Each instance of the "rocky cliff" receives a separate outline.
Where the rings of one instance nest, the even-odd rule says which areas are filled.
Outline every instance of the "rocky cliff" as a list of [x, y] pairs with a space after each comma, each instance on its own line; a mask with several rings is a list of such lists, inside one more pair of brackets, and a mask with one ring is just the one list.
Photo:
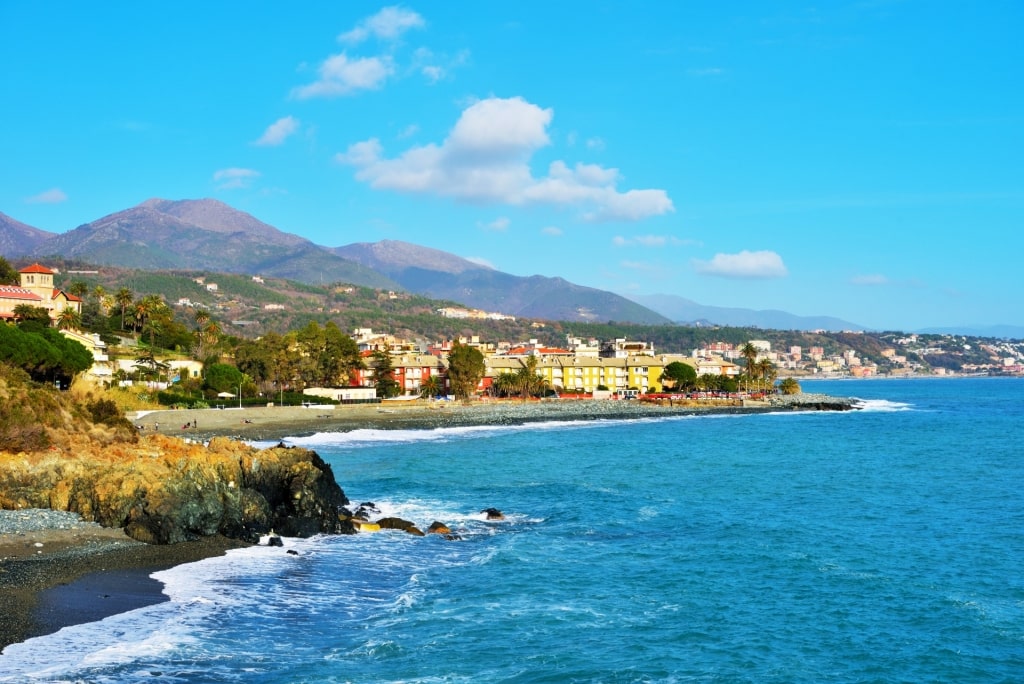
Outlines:
[[150, 435], [134, 443], [102, 445], [82, 441], [68, 450], [54, 448], [41, 452], [0, 453], [0, 508], [47, 508], [77, 512], [85, 519], [111, 527], [122, 527], [133, 539], [156, 544], [174, 543], [214, 534], [252, 541], [272, 530], [285, 536], [309, 536], [319, 533], [354, 533], [347, 509], [348, 499], [335, 481], [331, 468], [314, 451], [280, 446], [263, 450], [223, 438], [216, 438], [207, 446], [160, 435]]
[[124, 529], [133, 539], [156, 544], [174, 543], [220, 533], [226, 537], [254, 541], [271, 530], [285, 536], [309, 536], [319, 533], [354, 533], [347, 508], [348, 499], [335, 480], [332, 470], [314, 451], [280, 446], [263, 450], [220, 437], [205, 445], [158, 434], [141, 437], [110, 402], [91, 395], [79, 396], [30, 383], [23, 374], [0, 367], [0, 509], [47, 508], [79, 513], [86, 520]]

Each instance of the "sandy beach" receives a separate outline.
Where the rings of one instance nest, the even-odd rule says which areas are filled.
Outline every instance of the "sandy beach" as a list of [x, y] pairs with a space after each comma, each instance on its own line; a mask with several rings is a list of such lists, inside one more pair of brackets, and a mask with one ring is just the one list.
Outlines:
[[[166, 599], [159, 583], [148, 577], [154, 571], [224, 553], [227, 549], [245, 546], [244, 542], [217, 537], [165, 546], [148, 545], [131, 539], [121, 530], [85, 523], [59, 529], [19, 529], [16, 523], [0, 534], [0, 590], [5, 598], [5, 610], [0, 612], [0, 647], [57, 630], [64, 626], [88, 622]], [[614, 420], [713, 412], [744, 413], [779, 410], [766, 404], [751, 404], [745, 407], [712, 404], [661, 406], [634, 401], [558, 400], [554, 401], [453, 402], [395, 402], [351, 406], [261, 407], [154, 411], [128, 415], [137, 428], [204, 442], [217, 435], [255, 442], [272, 441], [324, 431], [346, 431], [364, 429], [429, 429], [475, 425], [504, 425], [557, 420]], [[795, 404], [836, 399], [819, 395], [799, 395], [789, 401]]]

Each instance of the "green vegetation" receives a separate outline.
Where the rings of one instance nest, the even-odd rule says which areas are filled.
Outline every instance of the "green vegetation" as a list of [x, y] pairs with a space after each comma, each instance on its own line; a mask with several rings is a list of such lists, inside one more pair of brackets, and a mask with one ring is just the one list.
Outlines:
[[477, 348], [455, 342], [449, 355], [448, 381], [452, 391], [456, 398], [464, 400], [474, 393], [478, 384], [485, 374], [484, 356]]
[[[96, 397], [89, 393], [83, 395], [73, 392], [60, 392], [50, 383], [38, 383], [25, 371], [7, 362], [0, 362], [0, 423], [0, 442], [8, 452], [37, 451], [56, 445], [66, 445], [70, 433], [89, 433], [91, 437], [123, 441], [136, 441], [136, 430], [123, 416], [116, 403], [105, 397]], [[102, 434], [93, 433], [93, 425], [106, 426]], [[0, 332], [9, 327], [0, 323]]]
[[24, 321], [19, 327], [0, 323], [0, 361], [24, 371], [32, 380], [68, 387], [76, 374], [89, 368], [93, 361], [92, 354], [79, 343], [66, 337], [53, 328], [44, 328], [35, 321]]
[[[877, 364], [881, 373], [897, 368], [927, 371], [933, 368], [997, 367], [1010, 353], [973, 338], [919, 334], [910, 345], [902, 333], [802, 332], [742, 328], [520, 320], [446, 319], [436, 310], [459, 303], [341, 283], [310, 285], [277, 278], [254, 279], [249, 275], [180, 271], [153, 272], [104, 267], [97, 273], [68, 273], [68, 269], [90, 270], [96, 267], [57, 259], [57, 286], [80, 294], [83, 300], [81, 318], [63, 313], [57, 325], [95, 332], [109, 345], [112, 356], [136, 358], [138, 372], [122, 373], [117, 378], [166, 380], [171, 371], [140, 360], [148, 356], [166, 359], [169, 355], [234, 366], [242, 374], [243, 399], [261, 401], [312, 386], [346, 386], [364, 366], [350, 334], [355, 328], [370, 328], [421, 344], [476, 335], [488, 342], [515, 342], [535, 338], [543, 345], [564, 347], [566, 336], [607, 340], [621, 338], [649, 342], [658, 353], [684, 354], [718, 341], [742, 348], [751, 340], [765, 340], [776, 350], [820, 348], [825, 358], [853, 350], [865, 364]], [[745, 353], [743, 388], [768, 388], [775, 382], [776, 370], [767, 360], [758, 361]], [[495, 379], [494, 392], [508, 396], [538, 396], [547, 388], [532, 386], [525, 370]], [[191, 404], [215, 401], [216, 390], [200, 378], [184, 378], [172, 394]], [[74, 375], [68, 370], [56, 372], [42, 356], [31, 365], [33, 377], [65, 383]], [[681, 379], [685, 387], [728, 391], [736, 382], [714, 376]], [[39, 334], [51, 324], [45, 310], [19, 309], [26, 330]], [[480, 378], [460, 377], [462, 361], [457, 354], [452, 377], [466, 397], [473, 393]], [[195, 281], [199, 277], [218, 286], [216, 292]], [[893, 363], [893, 350], [907, 362]], [[0, 261], [0, 281], [5, 277], [5, 262]], [[383, 392], [392, 392], [385, 373]], [[17, 275], [8, 263], [7, 279]], [[178, 305], [179, 298], [192, 304]]]
[[0, 256], [0, 285], [20, 285], [20, 276], [17, 271], [4, 257]]
[[673, 389], [683, 391], [692, 389], [696, 386], [697, 376], [696, 369], [692, 366], [688, 364], [676, 361], [666, 365], [659, 379], [662, 384]]
[[373, 383], [376, 390], [376, 394], [378, 398], [386, 399], [395, 397], [401, 394], [402, 389], [394, 376], [394, 371], [390, 354], [384, 351], [377, 350], [373, 352]]
[[778, 387], [781, 394], [788, 395], [801, 394], [802, 389], [798, 381], [792, 377], [788, 377], [779, 382]]

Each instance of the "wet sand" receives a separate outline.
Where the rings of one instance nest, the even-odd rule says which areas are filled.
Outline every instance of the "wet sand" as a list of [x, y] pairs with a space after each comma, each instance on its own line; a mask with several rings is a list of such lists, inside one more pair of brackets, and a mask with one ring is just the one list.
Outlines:
[[228, 549], [247, 546], [246, 543], [218, 536], [174, 545], [154, 546], [132, 540], [120, 530], [100, 528], [87, 533], [65, 530], [51, 530], [23, 535], [0, 534], [0, 590], [4, 610], [0, 610], [0, 648], [32, 637], [54, 632], [65, 626], [95, 621], [108, 616], [166, 600], [161, 583], [148, 577], [152, 572], [222, 554]]

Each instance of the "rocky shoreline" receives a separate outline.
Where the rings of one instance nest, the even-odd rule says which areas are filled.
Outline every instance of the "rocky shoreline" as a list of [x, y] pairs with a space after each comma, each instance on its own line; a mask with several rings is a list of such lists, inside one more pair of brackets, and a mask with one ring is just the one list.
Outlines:
[[[59, 453], [47, 466], [23, 469], [11, 480], [14, 458], [0, 463], [0, 480], [5, 476], [3, 507], [11, 510], [0, 510], [0, 590], [10, 597], [8, 610], [0, 616], [0, 647], [79, 622], [89, 621], [165, 599], [154, 585], [139, 583], [153, 571], [217, 555], [252, 542], [253, 534], [275, 524], [265, 515], [261, 525], [223, 528], [209, 516], [198, 515], [206, 532], [188, 535], [189, 541], [157, 544], [141, 542], [178, 540], [165, 524], [176, 508], [195, 504], [170, 496], [159, 520], [137, 525], [133, 539], [122, 530], [83, 520], [78, 514], [54, 509], [72, 500], [67, 477], [49, 481], [40, 473], [61, 474]], [[225, 483], [244, 480], [242, 473], [223, 471], [225, 464], [206, 461], [207, 442], [237, 464], [251, 458], [266, 460], [255, 447], [218, 438], [230, 437], [247, 442], [271, 441], [321, 432], [366, 429], [433, 429], [464, 426], [515, 425], [541, 421], [619, 420], [716, 413], [750, 414], [784, 410], [839, 411], [857, 408], [853, 400], [821, 395], [795, 395], [739, 405], [679, 402], [663, 405], [637, 401], [604, 401], [582, 400], [480, 402], [469, 405], [450, 403], [402, 403], [349, 407], [288, 407], [224, 410], [160, 411], [132, 417], [144, 441], [127, 447], [136, 460], [156, 458], [154, 450], [173, 451], [179, 443], [178, 468], [199, 459], [200, 465], [188, 472], [201, 491], [204, 472], [210, 488], [223, 498]], [[299, 513], [297, 525], [276, 530], [287, 535], [350, 530], [327, 529], [324, 514], [335, 517], [341, 498], [329, 496]], [[80, 585], [76, 611], [58, 610], [47, 596], [55, 587], [64, 592], [58, 600], [66, 603]], [[105, 598], [98, 599], [88, 579], [107, 572]], [[260, 492], [290, 489], [292, 480], [283, 476]], [[53, 490], [44, 498], [25, 497], [26, 489]], [[307, 466], [300, 466], [308, 484], [318, 485]], [[92, 500], [96, 510], [104, 508], [98, 500]], [[278, 497], [271, 508], [286, 503]], [[236, 538], [223, 537], [222, 528]], [[169, 437], [186, 437], [186, 443]], [[297, 450], [277, 449], [286, 454]]]

